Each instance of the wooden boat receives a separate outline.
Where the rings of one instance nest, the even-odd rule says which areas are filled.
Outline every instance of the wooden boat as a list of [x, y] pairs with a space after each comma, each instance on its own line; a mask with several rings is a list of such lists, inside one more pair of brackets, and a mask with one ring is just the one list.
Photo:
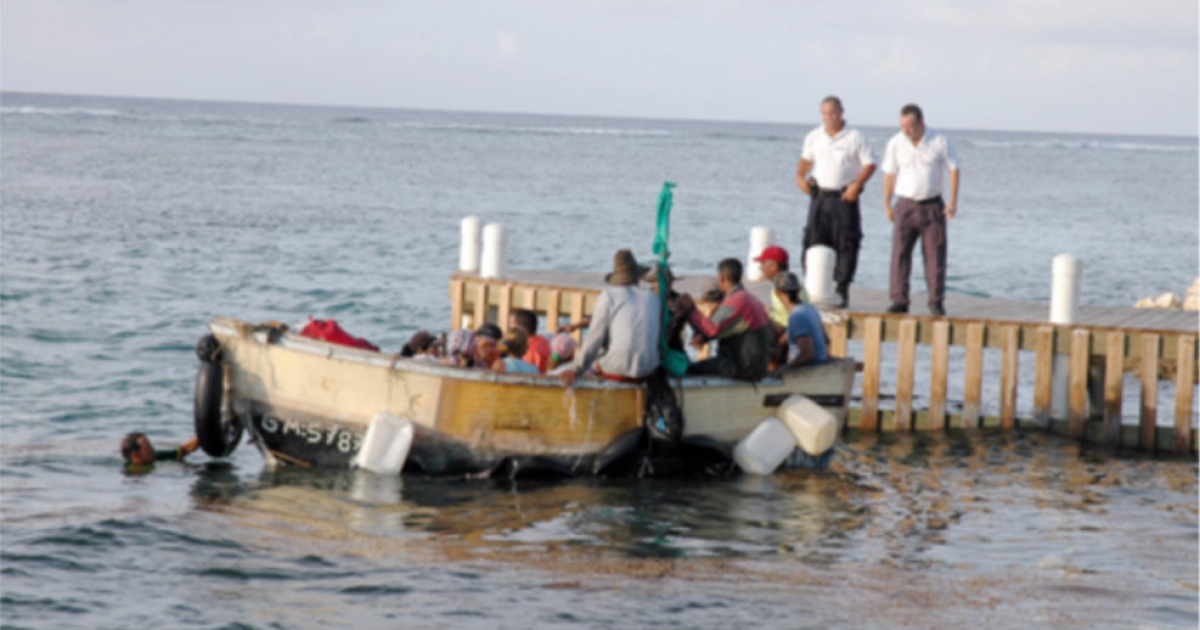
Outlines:
[[[571, 474], [594, 474], [624, 436], [634, 435], [641, 426], [647, 390], [640, 386], [584, 377], [567, 389], [553, 376], [527, 376], [453, 367], [332, 344], [233, 319], [217, 317], [208, 326], [220, 346], [224, 377], [223, 409], [243, 427], [270, 465], [349, 466], [373, 417], [384, 411], [411, 421], [417, 429], [405, 470], [439, 474], [491, 472], [505, 462], [548, 467]], [[843, 425], [855, 368], [853, 361], [832, 358], [828, 363], [788, 372], [786, 376], [750, 383], [715, 377], [686, 377], [675, 391], [686, 420], [683, 442], [731, 447], [773, 412], [789, 395], [804, 394], [833, 412]], [[202, 403], [198, 386], [197, 409]]]

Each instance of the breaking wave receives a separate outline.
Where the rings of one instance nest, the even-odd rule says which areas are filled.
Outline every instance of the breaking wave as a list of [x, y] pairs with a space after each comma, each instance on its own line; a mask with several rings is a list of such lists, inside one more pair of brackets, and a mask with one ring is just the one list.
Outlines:
[[408, 121], [385, 123], [390, 127], [401, 129], [409, 129], [439, 131], [451, 131], [485, 133], [508, 133], [519, 134], [585, 136], [641, 137], [666, 137], [672, 135], [670, 131], [658, 129], [626, 129], [603, 127], [528, 126], [472, 123], [441, 123]]
[[1070, 139], [1025, 140], [998, 140], [968, 139], [968, 143], [979, 148], [1011, 149], [1016, 148], [1079, 150], [1124, 151], [1148, 152], [1197, 153], [1198, 145], [1194, 142], [1189, 144], [1179, 143], [1158, 143], [1146, 142]]
[[77, 107], [61, 108], [25, 106], [2, 106], [0, 110], [0, 115], [15, 115], [61, 117], [100, 117], [104, 118], [125, 117], [130, 116], [119, 110]]

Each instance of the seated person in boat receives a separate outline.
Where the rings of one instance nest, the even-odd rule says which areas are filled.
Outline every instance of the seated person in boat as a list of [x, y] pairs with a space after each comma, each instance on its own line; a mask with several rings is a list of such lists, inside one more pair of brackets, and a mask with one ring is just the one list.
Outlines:
[[776, 275], [773, 292], [789, 310], [789, 317], [786, 332], [779, 341], [787, 347], [787, 361], [781, 369], [795, 368], [808, 364], [824, 363], [828, 358], [827, 351], [827, 341], [824, 328], [819, 312], [810, 304], [804, 303], [801, 296], [801, 284], [795, 274], [784, 272]]
[[497, 346], [502, 337], [502, 333], [497, 325], [489, 323], [484, 323], [474, 332], [473, 357], [473, 366], [485, 370], [491, 370], [494, 363], [499, 358]]
[[768, 316], [763, 305], [741, 285], [743, 268], [739, 260], [729, 257], [718, 264], [718, 284], [725, 297], [710, 318], [697, 310], [691, 295], [683, 294], [678, 301], [680, 312], [685, 315], [697, 334], [708, 340], [716, 339], [720, 341], [716, 357], [691, 364], [688, 374], [716, 375], [743, 380], [756, 381], [766, 376], [774, 339]]
[[538, 368], [522, 358], [528, 352], [528, 338], [523, 328], [515, 327], [509, 329], [502, 340], [497, 344], [498, 359], [491, 365], [494, 372], [524, 374], [540, 374]]
[[465, 329], [459, 329], [451, 332], [447, 340], [446, 352], [441, 361], [444, 365], [459, 367], [470, 367], [474, 365], [475, 336], [472, 331]]
[[403, 347], [400, 353], [401, 357], [415, 358], [435, 362], [439, 360], [442, 345], [439, 340], [425, 330], [418, 330]]
[[597, 375], [614, 380], [626, 382], [641, 382], [659, 367], [658, 349], [661, 313], [658, 296], [649, 289], [638, 286], [639, 278], [645, 276], [649, 269], [639, 265], [630, 250], [619, 250], [614, 257], [614, 270], [604, 278], [609, 286], [600, 293], [591, 317], [591, 323], [582, 345], [571, 364], [574, 368], [563, 371], [559, 378], [569, 387], [588, 367], [594, 367]]
[[[753, 260], [759, 264], [762, 273], [766, 280], [774, 282], [779, 275], [789, 272], [789, 255], [786, 249], [776, 245], [772, 245], [765, 248], [759, 256]], [[770, 307], [768, 313], [777, 334], [782, 334], [787, 328], [790, 312], [777, 293], [773, 291]], [[799, 293], [801, 300], [807, 302], [807, 295], [802, 284]]]
[[547, 373], [557, 375], [568, 369], [573, 369], [571, 364], [577, 347], [575, 339], [568, 333], [560, 332], [553, 337], [550, 341], [551, 355], [548, 364], [549, 368]]
[[527, 362], [533, 364], [542, 374], [547, 371], [551, 352], [549, 341], [544, 337], [537, 334], [538, 318], [534, 311], [526, 309], [518, 309], [510, 314], [508, 324], [509, 328], [520, 328], [528, 335], [528, 350], [522, 358]]
[[[684, 328], [687, 322], [686, 318], [676, 312], [675, 304], [681, 294], [673, 290], [672, 285], [676, 279], [668, 266], [665, 271], [668, 292], [667, 297], [667, 305], [671, 312], [671, 317], [666, 330], [669, 348], [684, 353]], [[650, 270], [644, 278], [656, 294], [660, 293], [658, 278], [659, 264], [656, 262], [650, 266]]]
[[196, 450], [199, 445], [199, 439], [195, 437], [174, 449], [164, 450], [155, 450], [149, 440], [143, 433], [133, 432], [126, 435], [121, 442], [120, 451], [125, 461], [124, 465], [127, 470], [149, 470], [158, 461], [180, 461], [186, 456]]

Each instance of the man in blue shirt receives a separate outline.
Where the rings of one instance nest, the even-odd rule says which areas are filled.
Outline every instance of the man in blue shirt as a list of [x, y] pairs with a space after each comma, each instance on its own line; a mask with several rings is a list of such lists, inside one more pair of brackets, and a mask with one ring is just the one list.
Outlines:
[[777, 274], [774, 283], [774, 291], [789, 311], [786, 339], [789, 349], [788, 355], [789, 359], [782, 369], [794, 368], [809, 364], [822, 363], [828, 359], [826, 336], [819, 312], [812, 305], [803, 303], [800, 297], [802, 286], [795, 274], [788, 272]]

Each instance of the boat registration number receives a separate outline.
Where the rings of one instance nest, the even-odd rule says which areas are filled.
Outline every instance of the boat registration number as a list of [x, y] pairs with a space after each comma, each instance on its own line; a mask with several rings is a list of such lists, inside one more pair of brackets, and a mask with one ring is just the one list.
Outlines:
[[299, 438], [312, 445], [323, 445], [335, 448], [344, 453], [357, 452], [361, 445], [361, 438], [353, 432], [334, 426], [330, 427], [313, 423], [305, 423], [292, 420], [285, 420], [269, 415], [262, 415], [260, 421], [259, 426], [263, 433], [283, 437], [291, 435]]

